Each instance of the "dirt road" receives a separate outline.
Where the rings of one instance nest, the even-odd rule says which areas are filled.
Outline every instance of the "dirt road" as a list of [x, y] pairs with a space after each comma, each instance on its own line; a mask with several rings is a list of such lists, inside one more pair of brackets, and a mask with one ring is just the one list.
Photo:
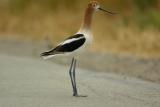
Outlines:
[[49, 61], [45, 61], [41, 59], [37, 59], [26, 57], [20, 57], [2, 54], [0, 54], [0, 107], [160, 107], [160, 85], [158, 84], [143, 81], [131, 78], [126, 78], [101, 72], [92, 72], [87, 70], [81, 69], [77, 69], [77, 74], [78, 90], [80, 94], [89, 95], [85, 98], [78, 98], [72, 97], [72, 91], [68, 71], [69, 66], [61, 66]]
[[[78, 60], [78, 66], [85, 69], [89, 69], [92, 71], [102, 71], [107, 73], [111, 73], [128, 77], [133, 77], [149, 81], [153, 82], [160, 83], [160, 58], [151, 58], [147, 59], [139, 57], [137, 57], [133, 55], [129, 55], [123, 54], [125, 55], [117, 54], [103, 54], [91, 52], [86, 52], [85, 54], [81, 55], [81, 56]], [[36, 42], [27, 40], [26, 41], [14, 39], [13, 38], [7, 39], [2, 39], [1, 37], [0, 42], [0, 53], [2, 53], [6, 55], [12, 55], [24, 57], [31, 57], [38, 58], [40, 57], [40, 53], [45, 51], [48, 50], [49, 50], [47, 43]], [[68, 58], [64, 58], [60, 57], [62, 58], [52, 58], [50, 61], [61, 64], [66, 65], [70, 63], [68, 60]]]

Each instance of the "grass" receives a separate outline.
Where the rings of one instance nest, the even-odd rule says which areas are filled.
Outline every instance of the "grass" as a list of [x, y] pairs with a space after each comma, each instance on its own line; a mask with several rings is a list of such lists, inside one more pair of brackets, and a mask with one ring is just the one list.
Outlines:
[[[140, 56], [151, 57], [160, 57], [160, 42], [159, 44], [160, 38], [160, 16], [158, 13], [159, 8], [156, 5], [157, 0], [152, 0], [154, 1], [147, 0], [148, 2], [144, 4], [141, 1], [139, 5], [135, 4], [139, 2], [131, 3], [136, 6], [131, 8], [129, 7], [126, 9], [123, 8], [124, 3], [129, 3], [129, 2], [114, 0], [116, 2], [107, 2], [107, 4], [105, 0], [100, 1], [104, 3], [104, 7], [108, 7], [112, 9], [118, 7], [120, 14], [112, 16], [100, 12], [95, 15], [93, 25], [93, 32], [95, 41], [91, 50], [95, 52], [99, 51], [102, 53], [127, 53], [136, 55]], [[42, 0], [39, 1], [35, 0], [33, 4], [32, 0], [22, 2], [22, 0], [16, 0], [16, 2], [9, 2], [9, 7], [5, 6], [0, 6], [0, 8], [6, 9], [4, 11], [0, 10], [1, 14], [0, 15], [0, 32], [2, 37], [4, 34], [9, 36], [7, 37], [13, 37], [13, 35], [20, 35], [17, 37], [24, 39], [29, 38], [36, 41], [43, 41], [47, 36], [52, 42], [54, 46], [69, 35], [75, 33], [78, 29], [80, 25], [82, 18], [84, 9], [86, 5], [85, 4], [89, 1], [82, 1], [80, 5], [77, 5], [78, 1], [68, 0], [70, 2], [62, 1], [63, 6], [57, 1], [53, 0], [53, 1], [48, 0], [47, 4]], [[72, 8], [69, 4], [72, 3], [75, 4]], [[147, 3], [153, 2], [151, 6]], [[114, 8], [113, 4], [117, 4]]]

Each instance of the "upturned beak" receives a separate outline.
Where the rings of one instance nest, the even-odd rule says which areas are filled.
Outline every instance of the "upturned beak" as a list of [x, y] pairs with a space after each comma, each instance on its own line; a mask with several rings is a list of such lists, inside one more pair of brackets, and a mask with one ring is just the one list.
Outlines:
[[98, 9], [107, 13], [112, 14], [116, 14], [116, 13], [108, 11], [99, 7]]

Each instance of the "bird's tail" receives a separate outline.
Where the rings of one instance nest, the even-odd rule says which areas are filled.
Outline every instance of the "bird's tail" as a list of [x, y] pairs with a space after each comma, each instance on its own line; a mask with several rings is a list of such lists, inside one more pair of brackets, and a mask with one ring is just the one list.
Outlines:
[[54, 54], [56, 53], [54, 53], [50, 51], [48, 52], [44, 52], [39, 55], [41, 55], [43, 59], [48, 59], [56, 55]]

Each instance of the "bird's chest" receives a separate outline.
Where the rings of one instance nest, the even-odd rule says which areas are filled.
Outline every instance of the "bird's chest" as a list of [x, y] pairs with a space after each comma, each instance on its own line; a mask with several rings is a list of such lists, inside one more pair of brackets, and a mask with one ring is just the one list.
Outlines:
[[90, 33], [86, 34], [84, 34], [86, 39], [86, 43], [87, 45], [91, 45], [93, 41], [93, 35]]

